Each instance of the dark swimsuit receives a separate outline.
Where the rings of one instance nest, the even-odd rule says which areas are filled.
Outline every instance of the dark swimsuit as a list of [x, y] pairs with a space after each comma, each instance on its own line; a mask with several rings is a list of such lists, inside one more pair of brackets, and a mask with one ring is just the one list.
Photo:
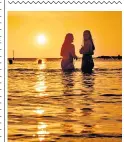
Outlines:
[[87, 73], [92, 73], [92, 70], [94, 66], [94, 64], [93, 60], [92, 55], [86, 54], [84, 54], [82, 58], [82, 64], [81, 68], [82, 72]]

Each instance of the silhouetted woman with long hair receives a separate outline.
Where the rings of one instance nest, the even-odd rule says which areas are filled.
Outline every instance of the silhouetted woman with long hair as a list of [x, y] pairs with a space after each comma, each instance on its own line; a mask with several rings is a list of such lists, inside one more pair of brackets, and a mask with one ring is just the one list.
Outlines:
[[62, 56], [61, 67], [63, 71], [72, 71], [76, 68], [74, 68], [73, 59], [77, 59], [77, 57], [75, 53], [75, 46], [72, 44], [74, 39], [73, 34], [69, 33], [65, 36], [65, 38], [64, 42], [62, 46], [60, 55]]
[[92, 70], [94, 66], [94, 64], [92, 56], [94, 53], [95, 48], [92, 37], [91, 32], [89, 30], [85, 30], [83, 34], [83, 38], [84, 44], [81, 48], [79, 52], [81, 53], [79, 54], [83, 54], [82, 61], [82, 63], [81, 68], [82, 72], [87, 73], [92, 73]]

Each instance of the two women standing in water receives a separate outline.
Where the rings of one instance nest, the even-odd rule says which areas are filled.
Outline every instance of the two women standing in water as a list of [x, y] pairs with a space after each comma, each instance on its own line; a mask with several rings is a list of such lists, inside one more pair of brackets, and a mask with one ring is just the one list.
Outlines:
[[[89, 30], [85, 30], [87, 31], [84, 31], [83, 35], [83, 39], [84, 43], [81, 47], [80, 52], [79, 50], [80, 54], [83, 54], [82, 61], [82, 63], [81, 68], [82, 72], [87, 73], [92, 73], [92, 70], [94, 66], [94, 64], [92, 56], [94, 53], [95, 48], [92, 38], [92, 36]], [[75, 46], [72, 44], [74, 39], [73, 35], [69, 33], [69, 34], [66, 35], [64, 42], [61, 49], [61, 54], [62, 58], [61, 65], [63, 71], [72, 71], [76, 68], [74, 68], [73, 60], [76, 59], [77, 61], [77, 57], [75, 53]]]

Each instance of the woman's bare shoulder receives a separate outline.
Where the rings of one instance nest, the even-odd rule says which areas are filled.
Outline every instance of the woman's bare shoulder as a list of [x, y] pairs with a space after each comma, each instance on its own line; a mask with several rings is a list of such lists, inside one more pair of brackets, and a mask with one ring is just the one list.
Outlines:
[[74, 44], [71, 44], [71, 48], [75, 48]]

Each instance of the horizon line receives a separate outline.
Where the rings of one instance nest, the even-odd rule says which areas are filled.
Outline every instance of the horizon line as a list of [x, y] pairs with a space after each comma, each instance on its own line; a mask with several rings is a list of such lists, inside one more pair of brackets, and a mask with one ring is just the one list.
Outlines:
[[[38, 59], [48, 59], [46, 58], [51, 59], [61, 59], [63, 57], [45, 57], [41, 58], [35, 57], [15, 57], [15, 59], [20, 59], [18, 58], [22, 59], [20, 58], [25, 58], [29, 59], [27, 58]], [[103, 55], [99, 56], [95, 56], [94, 58], [107, 56], [108, 57], [114, 57], [123, 56], [121, 55]], [[13, 57], [8, 57], [8, 59], [12, 58]], [[83, 57], [79, 57], [77, 58], [81, 58]]]

